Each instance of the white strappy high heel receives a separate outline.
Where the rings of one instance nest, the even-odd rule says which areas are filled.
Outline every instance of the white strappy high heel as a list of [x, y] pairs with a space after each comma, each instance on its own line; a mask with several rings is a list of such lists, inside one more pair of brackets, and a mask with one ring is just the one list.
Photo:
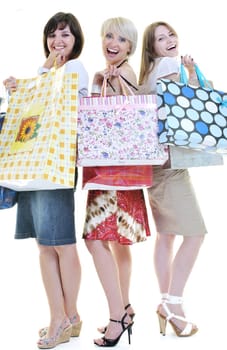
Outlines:
[[[159, 322], [160, 328], [160, 332], [164, 337], [166, 333], [166, 330], [167, 322], [169, 322], [173, 329], [175, 333], [178, 337], [188, 337], [194, 335], [198, 330], [198, 328], [192, 322], [188, 321], [185, 317], [179, 316], [171, 312], [168, 307], [167, 304], [182, 304], [183, 302], [183, 298], [181, 297], [169, 295], [165, 295], [165, 297], [162, 297], [162, 301], [161, 305], [165, 311], [166, 315], [163, 315], [160, 311], [160, 307], [159, 307], [157, 311]], [[174, 323], [174, 319], [180, 320], [186, 323], [186, 327], [182, 330]]]

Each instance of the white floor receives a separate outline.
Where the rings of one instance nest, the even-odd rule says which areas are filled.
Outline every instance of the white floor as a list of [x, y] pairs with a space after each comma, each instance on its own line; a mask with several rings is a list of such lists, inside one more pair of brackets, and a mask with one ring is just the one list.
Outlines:
[[[127, 343], [126, 333], [118, 344], [117, 349], [129, 349], [134, 350], [151, 348], [155, 350], [170, 349], [176, 350], [180, 349], [189, 350], [208, 347], [219, 349], [223, 349], [225, 345], [226, 335], [227, 288], [226, 283], [227, 252], [226, 212], [227, 190], [226, 182], [227, 167], [219, 167], [196, 169], [192, 171], [193, 180], [209, 231], [194, 270], [185, 291], [185, 307], [189, 319], [193, 320], [199, 326], [199, 331], [195, 336], [188, 338], [178, 338], [173, 335], [172, 329], [168, 326], [168, 334], [164, 337], [159, 334], [158, 322], [155, 311], [159, 298], [158, 288], [153, 267], [153, 248], [155, 233], [145, 243], [135, 244], [132, 248], [134, 266], [132, 279], [131, 298], [136, 314], [131, 347]], [[48, 309], [39, 271], [38, 254], [34, 240], [15, 241], [13, 238], [15, 221], [15, 208], [0, 212], [1, 227], [0, 262], [1, 283], [0, 288], [0, 331], [1, 335], [0, 346], [2, 350], [30, 350], [37, 349], [36, 343], [38, 336], [37, 332], [40, 327], [48, 324]], [[81, 229], [83, 221], [85, 192], [77, 196], [77, 233], [79, 250], [83, 269], [83, 277], [79, 302], [81, 315], [83, 319], [83, 326], [80, 338], [72, 340], [68, 343], [59, 345], [57, 349], [68, 350], [72, 349], [83, 350], [94, 349], [93, 338], [98, 336], [96, 327], [105, 324], [108, 318], [106, 301], [99, 283], [90, 257], [81, 238]]]

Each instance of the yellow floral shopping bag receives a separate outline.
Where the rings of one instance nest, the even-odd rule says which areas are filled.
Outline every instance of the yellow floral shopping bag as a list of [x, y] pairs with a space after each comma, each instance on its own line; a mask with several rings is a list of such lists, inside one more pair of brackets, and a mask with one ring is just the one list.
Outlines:
[[76, 139], [77, 133], [76, 129], [77, 119], [78, 93], [78, 75], [75, 73], [65, 73], [63, 67], [30, 79], [19, 79], [17, 82], [17, 90], [11, 95], [0, 137], [0, 185], [5, 186], [20, 191], [65, 188], [74, 188], [76, 156]]

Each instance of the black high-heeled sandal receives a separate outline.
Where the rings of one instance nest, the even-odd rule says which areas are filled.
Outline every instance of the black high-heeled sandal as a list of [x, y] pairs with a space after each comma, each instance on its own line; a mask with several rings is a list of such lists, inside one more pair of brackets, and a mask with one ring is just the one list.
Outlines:
[[[107, 326], [106, 326], [102, 328], [98, 328], [98, 330], [101, 334], [105, 334], [106, 330], [107, 330]], [[135, 313], [130, 313], [132, 314], [128, 314], [131, 318], [131, 320], [132, 322], [135, 316]], [[132, 306], [131, 305], [130, 303], [126, 305], [124, 309], [127, 311], [128, 308]]]
[[[94, 344], [100, 347], [112, 347], [116, 345], [119, 341], [121, 337], [126, 330], [128, 331], [128, 340], [129, 344], [131, 344], [131, 340], [132, 328], [133, 322], [129, 323], [124, 321], [125, 319], [128, 315], [129, 314], [125, 313], [121, 320], [118, 320], [110, 319], [111, 323], [112, 322], [120, 323], [122, 327], [122, 331], [117, 338], [113, 339], [109, 339], [104, 336], [103, 338], [102, 336], [103, 342], [102, 344], [99, 344], [94, 341]], [[126, 325], [128, 326], [125, 326]]]
[[[128, 314], [131, 318], [132, 322], [135, 316], [135, 313], [130, 313], [132, 314]], [[128, 308], [132, 306], [131, 305], [129, 302], [129, 304], [125, 306], [125, 307], [126, 312]]]

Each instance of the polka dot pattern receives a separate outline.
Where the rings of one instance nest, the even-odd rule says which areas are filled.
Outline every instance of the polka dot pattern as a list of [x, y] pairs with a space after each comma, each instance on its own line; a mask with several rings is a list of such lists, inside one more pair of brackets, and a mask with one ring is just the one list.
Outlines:
[[157, 102], [159, 122], [159, 142], [174, 145], [211, 151], [227, 152], [227, 93], [220, 91], [187, 85], [166, 79], [161, 79], [157, 85]]

